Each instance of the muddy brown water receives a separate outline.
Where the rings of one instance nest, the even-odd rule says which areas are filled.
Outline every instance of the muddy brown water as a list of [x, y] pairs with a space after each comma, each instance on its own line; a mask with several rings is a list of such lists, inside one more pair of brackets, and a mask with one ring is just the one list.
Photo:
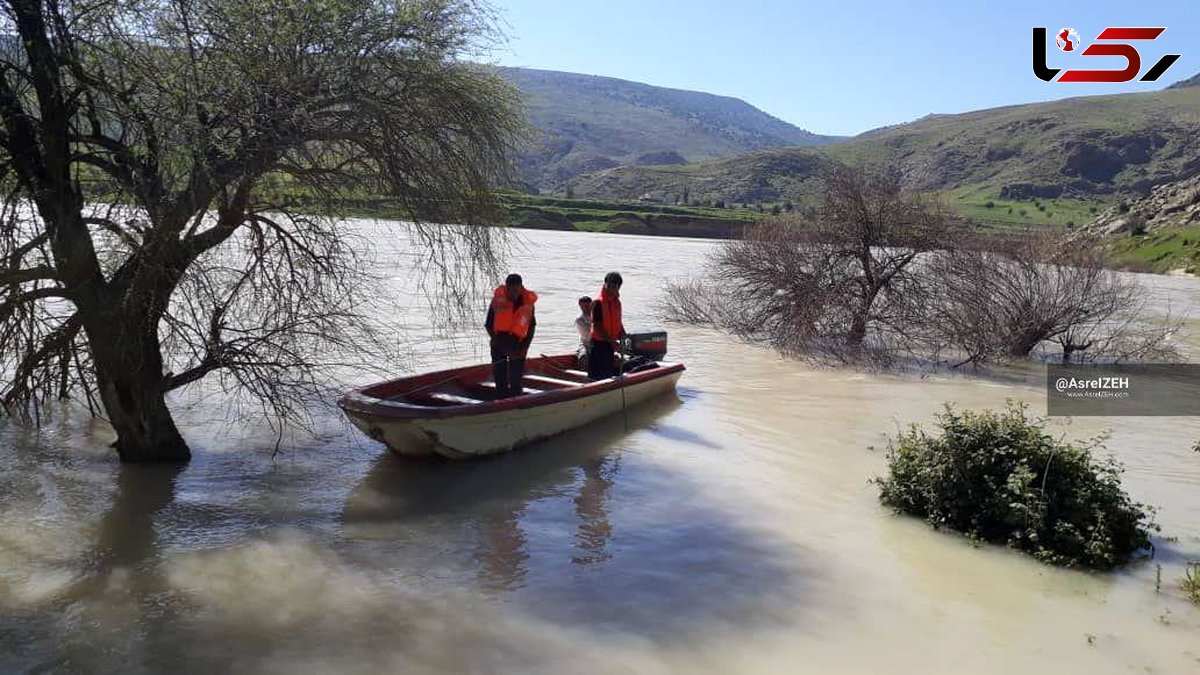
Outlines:
[[[671, 327], [670, 352], [688, 365], [677, 395], [630, 411], [628, 432], [618, 416], [508, 456], [468, 463], [403, 462], [331, 417], [320, 435], [271, 458], [273, 437], [257, 427], [232, 423], [209, 403], [177, 401], [176, 411], [196, 457], [186, 468], [118, 467], [104, 425], [74, 413], [37, 432], [0, 425], [0, 670], [348, 672], [695, 672], [1200, 673], [1200, 609], [1187, 604], [1177, 584], [1187, 560], [1200, 560], [1200, 456], [1189, 448], [1200, 436], [1198, 418], [1079, 418], [1054, 425], [1071, 438], [1112, 430], [1108, 447], [1128, 466], [1124, 484], [1135, 499], [1157, 505], [1162, 528], [1153, 560], [1103, 575], [1054, 569], [1004, 549], [977, 546], [881, 508], [870, 479], [883, 471], [886, 438], [911, 422], [928, 422], [946, 401], [965, 407], [999, 407], [1012, 398], [1044, 411], [1045, 397], [1036, 367], [993, 378], [875, 375], [813, 369], [703, 329]], [[573, 348], [575, 298], [595, 291], [609, 268], [624, 272], [627, 323], [643, 326], [664, 280], [693, 274], [713, 242], [553, 232], [522, 232], [509, 262], [540, 295], [535, 351], [560, 352]], [[438, 345], [439, 356], [423, 351], [411, 367], [472, 363], [486, 356], [477, 330], [462, 330], [452, 342], [435, 336], [404, 272], [403, 246], [388, 238], [397, 287], [416, 344]], [[1148, 294], [1177, 311], [1200, 307], [1200, 281], [1143, 275]], [[1200, 350], [1200, 326], [1190, 322], [1183, 340], [1189, 355]]]

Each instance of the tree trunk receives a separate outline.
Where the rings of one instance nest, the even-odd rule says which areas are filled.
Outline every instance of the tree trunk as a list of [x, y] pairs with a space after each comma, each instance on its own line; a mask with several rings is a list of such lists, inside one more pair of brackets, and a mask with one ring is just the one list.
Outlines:
[[874, 301], [878, 294], [879, 288], [873, 286], [866, 294], [860, 298], [860, 304], [858, 310], [853, 316], [849, 332], [847, 336], [847, 342], [850, 346], [859, 347], [863, 344], [867, 331], [867, 324]]
[[122, 462], [187, 462], [190, 458], [190, 451], [178, 430], [164, 400], [162, 358], [157, 333], [157, 322], [143, 317], [136, 321], [121, 316], [123, 329], [101, 328], [88, 331], [100, 396], [118, 439], [114, 445]]
[[1014, 338], [1009, 348], [1009, 355], [1015, 357], [1024, 358], [1029, 356], [1032, 352], [1046, 337], [1045, 332], [1040, 331], [1029, 331], [1018, 333]]
[[866, 314], [856, 314], [853, 318], [849, 333], [847, 335], [847, 343], [852, 346], [861, 346], [865, 338], [866, 332]]

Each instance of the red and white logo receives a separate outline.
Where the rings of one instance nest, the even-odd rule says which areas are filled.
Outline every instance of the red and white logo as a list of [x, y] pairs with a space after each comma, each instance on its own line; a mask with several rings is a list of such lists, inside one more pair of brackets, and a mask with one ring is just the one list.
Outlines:
[[[1047, 32], [1045, 27], [1033, 27], [1033, 71], [1038, 78], [1048, 82], [1102, 82], [1119, 83], [1133, 81], [1141, 71], [1141, 55], [1135, 47], [1122, 41], [1153, 41], [1165, 31], [1166, 27], [1110, 27], [1101, 32], [1092, 44], [1082, 50], [1078, 33], [1072, 28], [1063, 28], [1055, 36], [1055, 44], [1061, 51], [1071, 53], [1077, 52], [1082, 56], [1117, 56], [1125, 59], [1127, 67], [1117, 70], [1099, 70], [1071, 69], [1064, 72], [1060, 69], [1047, 67]], [[1179, 58], [1180, 54], [1167, 54], [1160, 58], [1138, 81], [1154, 82]]]
[[1063, 28], [1054, 38], [1054, 43], [1058, 45], [1058, 48], [1066, 52], [1072, 52], [1079, 48], [1079, 33], [1075, 32], [1075, 28]]

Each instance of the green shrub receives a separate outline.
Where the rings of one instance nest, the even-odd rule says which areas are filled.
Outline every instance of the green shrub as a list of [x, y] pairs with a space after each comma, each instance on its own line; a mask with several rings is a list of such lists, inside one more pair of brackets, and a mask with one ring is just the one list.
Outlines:
[[990, 209], [994, 208], [995, 204], [996, 203], [992, 200], [987, 200], [984, 205], [986, 209]]
[[1121, 467], [1112, 457], [1098, 458], [1093, 452], [1102, 449], [1102, 438], [1079, 444], [1055, 440], [1044, 431], [1042, 419], [1027, 417], [1025, 407], [1010, 404], [1004, 412], [957, 412], [949, 406], [938, 417], [939, 434], [931, 437], [915, 425], [888, 446], [888, 477], [877, 479], [882, 502], [898, 511], [925, 518], [932, 526], [951, 528], [977, 540], [1003, 544], [1030, 553], [1045, 563], [1107, 570], [1126, 562], [1133, 554], [1149, 545], [1148, 529], [1155, 529], [1149, 507], [1132, 501], [1120, 486]]

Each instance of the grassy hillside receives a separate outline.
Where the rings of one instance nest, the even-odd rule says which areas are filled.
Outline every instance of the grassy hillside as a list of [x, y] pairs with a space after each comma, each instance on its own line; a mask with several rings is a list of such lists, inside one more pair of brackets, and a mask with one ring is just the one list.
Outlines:
[[961, 213], [1005, 222], [1043, 224], [1083, 224], [1096, 212], [1122, 196], [1144, 194], [1151, 186], [1200, 173], [1200, 87], [1183, 87], [1156, 92], [1082, 98], [985, 110], [963, 114], [930, 116], [912, 123], [873, 131], [842, 143], [815, 148], [775, 150], [675, 167], [634, 167], [605, 170], [577, 179], [573, 186], [575, 196], [624, 199], [652, 198], [674, 203], [687, 187], [688, 201], [750, 203], [810, 200], [817, 186], [814, 176], [831, 161], [898, 164], [914, 188], [944, 193]]
[[740, 236], [745, 228], [759, 221], [765, 215], [755, 210], [715, 208], [663, 206], [606, 201], [562, 199], [503, 192], [499, 197], [508, 214], [508, 224], [513, 227], [672, 236], [728, 238]]
[[1192, 274], [1200, 274], [1200, 224], [1164, 228], [1136, 236], [1116, 236], [1111, 240], [1109, 257], [1115, 267], [1137, 271], [1163, 273], [1181, 269]]
[[1090, 232], [1109, 235], [1111, 258], [1115, 265], [1141, 271], [1164, 272], [1182, 269], [1195, 274], [1200, 266], [1200, 174], [1190, 179], [1172, 182], [1157, 187], [1148, 195], [1139, 199], [1124, 200], [1103, 213], [1087, 227]]
[[524, 181], [540, 190], [555, 187], [577, 175], [622, 165], [668, 164], [734, 155], [764, 148], [818, 145], [840, 139], [810, 133], [773, 117], [736, 98], [653, 86], [611, 78], [559, 72], [501, 67], [499, 73], [521, 88], [532, 124], [538, 133], [531, 147], [518, 159]]

